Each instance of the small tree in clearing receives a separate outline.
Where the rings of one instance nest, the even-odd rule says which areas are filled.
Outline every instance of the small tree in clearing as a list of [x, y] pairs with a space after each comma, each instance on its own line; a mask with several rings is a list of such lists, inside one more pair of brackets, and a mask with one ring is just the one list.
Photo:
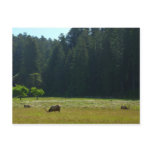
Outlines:
[[26, 87], [21, 85], [15, 85], [17, 86], [13, 87], [13, 96], [16, 97], [20, 98], [21, 101], [21, 98], [26, 97], [28, 95], [29, 91], [30, 90]]
[[43, 93], [45, 93], [43, 89], [38, 89], [35, 87], [33, 87], [32, 86], [31, 91], [32, 96], [36, 97], [37, 101], [39, 96], [40, 97], [41, 96], [45, 94]]

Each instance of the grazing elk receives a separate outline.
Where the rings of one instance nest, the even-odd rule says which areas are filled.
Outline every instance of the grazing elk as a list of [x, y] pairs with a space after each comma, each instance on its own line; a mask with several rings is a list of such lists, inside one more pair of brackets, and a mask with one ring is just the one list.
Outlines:
[[130, 108], [126, 106], [121, 106], [121, 109], [126, 109], [126, 110]]
[[59, 111], [59, 113], [61, 108], [60, 105], [53, 105], [55, 106], [51, 106], [49, 110], [48, 111], [48, 112]]
[[30, 108], [32, 106], [28, 105], [24, 105], [24, 108]]

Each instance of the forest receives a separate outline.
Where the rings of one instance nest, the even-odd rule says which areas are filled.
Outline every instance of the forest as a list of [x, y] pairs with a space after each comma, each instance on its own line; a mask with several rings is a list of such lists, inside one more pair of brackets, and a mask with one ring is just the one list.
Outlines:
[[39, 37], [27, 35], [26, 33], [12, 36], [13, 46], [13, 87], [18, 84], [26, 86], [28, 88], [34, 87], [41, 88], [45, 91], [45, 96], [52, 97], [90, 97], [113, 98], [124, 98], [139, 99], [140, 93], [140, 28], [71, 28], [67, 35], [60, 34], [59, 39], [47, 39], [43, 36]]

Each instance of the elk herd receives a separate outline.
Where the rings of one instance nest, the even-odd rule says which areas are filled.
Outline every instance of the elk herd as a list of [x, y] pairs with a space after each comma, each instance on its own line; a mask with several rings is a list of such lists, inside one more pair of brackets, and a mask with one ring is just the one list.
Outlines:
[[[59, 105], [54, 105], [50, 107], [49, 110], [44, 109], [48, 112], [51, 112], [56, 111], [60, 112], [61, 106]], [[24, 105], [24, 108], [30, 108], [32, 106], [28, 105]]]
[[[61, 106], [59, 105], [54, 105], [50, 107], [49, 110], [44, 109], [48, 112], [53, 112], [57, 111], [60, 112], [61, 108]], [[120, 109], [127, 110], [130, 108], [128, 107], [123, 105], [123, 107], [122, 105]], [[24, 108], [30, 108], [32, 106], [28, 105], [24, 105]]]

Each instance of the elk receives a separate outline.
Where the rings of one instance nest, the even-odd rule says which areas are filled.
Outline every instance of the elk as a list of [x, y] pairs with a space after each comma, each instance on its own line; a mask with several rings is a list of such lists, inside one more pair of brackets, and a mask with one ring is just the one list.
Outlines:
[[24, 105], [24, 108], [30, 108], [32, 106], [28, 105]]
[[59, 106], [61, 105], [53, 105], [55, 106], [51, 106], [48, 111], [46, 110], [48, 112], [52, 112], [55, 111], [53, 112], [57, 111], [60, 112], [61, 107]]
[[128, 107], [123, 105], [122, 107], [121, 105], [121, 109], [125, 109], [126, 110], [130, 108]]

